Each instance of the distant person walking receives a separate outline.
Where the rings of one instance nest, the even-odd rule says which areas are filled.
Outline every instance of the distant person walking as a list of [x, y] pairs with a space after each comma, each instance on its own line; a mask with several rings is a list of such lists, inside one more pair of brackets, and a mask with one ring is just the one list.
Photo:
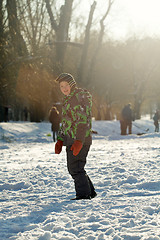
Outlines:
[[27, 121], [28, 119], [28, 111], [27, 107], [25, 107], [23, 112], [24, 114], [24, 121]]
[[128, 129], [128, 134], [132, 134], [132, 125], [133, 115], [131, 107], [131, 106], [130, 102], [129, 104], [125, 105], [123, 109], [122, 109], [120, 122], [121, 126], [121, 135], [127, 135], [127, 131]]
[[8, 106], [5, 106], [4, 109], [4, 121], [7, 122], [9, 121], [8, 114]]
[[159, 132], [159, 123], [160, 115], [158, 110], [157, 110], [154, 115], [153, 117], [155, 128], [155, 132]]
[[51, 129], [53, 133], [53, 141], [55, 142], [57, 139], [56, 140], [58, 132], [60, 125], [60, 116], [59, 112], [55, 106], [52, 106], [51, 110], [50, 108], [49, 117], [49, 121], [50, 121], [52, 125], [51, 124]]

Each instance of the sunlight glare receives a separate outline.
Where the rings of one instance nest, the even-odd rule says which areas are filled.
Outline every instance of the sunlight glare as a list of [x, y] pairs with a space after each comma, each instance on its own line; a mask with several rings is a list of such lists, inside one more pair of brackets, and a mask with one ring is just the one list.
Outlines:
[[[136, 0], [132, 1], [129, 1], [130, 2], [131, 3], [127, 4], [127, 11], [130, 18], [136, 27], [138, 30], [138, 28], [145, 31], [154, 32], [159, 29], [160, 19], [159, 15], [160, 7], [160, 1], [158, 0]], [[128, 1], [128, 0], [125, 1], [128, 2]]]
[[[108, 16], [105, 21], [108, 37], [115, 39], [125, 39], [133, 35], [135, 35], [138, 37], [150, 36], [151, 37], [160, 36], [160, 0], [114, 0], [111, 10]], [[99, 29], [99, 22], [102, 17], [106, 11], [108, 4], [108, 0], [97, 0], [96, 9], [94, 15], [94, 27]], [[89, 12], [91, 4], [94, 1], [88, 0], [81, 0], [80, 4], [81, 8], [78, 8], [78, 15], [80, 11], [83, 17], [83, 21], [87, 22]]]

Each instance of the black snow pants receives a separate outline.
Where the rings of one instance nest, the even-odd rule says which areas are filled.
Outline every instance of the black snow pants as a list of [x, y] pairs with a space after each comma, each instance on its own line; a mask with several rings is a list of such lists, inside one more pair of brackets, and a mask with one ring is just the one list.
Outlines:
[[73, 151], [70, 150], [71, 146], [67, 146], [66, 148], [67, 156], [67, 166], [69, 173], [72, 177], [74, 181], [75, 186], [76, 196], [90, 196], [95, 190], [93, 185], [91, 181], [84, 168], [86, 163], [86, 157], [87, 157], [90, 146], [84, 145], [81, 150], [80, 153], [76, 156], [73, 155]]

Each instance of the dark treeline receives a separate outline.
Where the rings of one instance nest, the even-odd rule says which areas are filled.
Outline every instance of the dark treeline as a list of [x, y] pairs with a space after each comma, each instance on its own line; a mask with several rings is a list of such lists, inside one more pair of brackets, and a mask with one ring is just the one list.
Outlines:
[[93, 116], [97, 119], [113, 119], [116, 115], [117, 119], [122, 108], [126, 103], [130, 102], [135, 112], [136, 119], [140, 118], [142, 113], [148, 113], [152, 114], [155, 109], [160, 107], [160, 80], [159, 82], [160, 70], [159, 66], [160, 58], [160, 46], [159, 39], [146, 38], [142, 39], [132, 38], [128, 39], [124, 42], [116, 42], [107, 39], [107, 34], [104, 23], [112, 8], [114, 1], [108, 0], [105, 13], [99, 20], [99, 30], [93, 30], [94, 14], [96, 7], [96, 1], [92, 4], [86, 20], [82, 21], [80, 17], [74, 15], [75, 8], [78, 8], [78, 3], [74, 4], [75, 0], [58, 1], [63, 3], [56, 6], [57, 1], [49, 0], [1, 0], [0, 3], [0, 121], [7, 121], [7, 117], [13, 120], [22, 120], [41, 121], [47, 119], [49, 110], [54, 103], [59, 107], [61, 102], [61, 95], [58, 88], [54, 80], [60, 72], [70, 72], [75, 78], [80, 86], [88, 88], [93, 96]]

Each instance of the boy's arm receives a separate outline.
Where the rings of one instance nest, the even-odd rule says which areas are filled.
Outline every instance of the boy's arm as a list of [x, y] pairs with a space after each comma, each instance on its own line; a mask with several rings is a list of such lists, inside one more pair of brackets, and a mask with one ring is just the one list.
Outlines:
[[80, 95], [79, 98], [79, 109], [77, 113], [77, 116], [78, 120], [77, 125], [76, 140], [78, 140], [82, 142], [82, 144], [85, 140], [85, 138], [88, 130], [88, 136], [91, 129], [91, 113], [92, 99], [91, 95], [87, 92], [85, 92], [85, 94]]

